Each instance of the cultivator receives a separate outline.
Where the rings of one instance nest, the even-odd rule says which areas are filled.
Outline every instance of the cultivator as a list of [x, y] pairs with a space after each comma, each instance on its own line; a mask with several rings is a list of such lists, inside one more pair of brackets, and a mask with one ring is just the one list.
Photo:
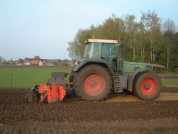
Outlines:
[[28, 102], [32, 102], [36, 101], [37, 102], [41, 102], [45, 100], [46, 98], [48, 103], [52, 103], [60, 101], [64, 101], [63, 100], [66, 94], [66, 92], [65, 87], [66, 89], [65, 79], [67, 75], [67, 73], [59, 72], [53, 72], [52, 74], [52, 78], [49, 80], [51, 81], [46, 84], [40, 84], [40, 86], [36, 84], [31, 88], [30, 93], [31, 94], [27, 95], [26, 99]]

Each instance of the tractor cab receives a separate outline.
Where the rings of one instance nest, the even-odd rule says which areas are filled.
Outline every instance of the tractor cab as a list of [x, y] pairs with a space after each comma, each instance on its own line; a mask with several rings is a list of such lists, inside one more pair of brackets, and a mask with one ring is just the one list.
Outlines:
[[118, 44], [118, 41], [117, 40], [113, 40], [97, 39], [89, 39], [85, 41], [86, 46], [85, 49], [83, 57], [85, 59], [101, 59], [106, 60], [114, 72], [117, 71], [117, 53], [116, 49], [115, 44]]

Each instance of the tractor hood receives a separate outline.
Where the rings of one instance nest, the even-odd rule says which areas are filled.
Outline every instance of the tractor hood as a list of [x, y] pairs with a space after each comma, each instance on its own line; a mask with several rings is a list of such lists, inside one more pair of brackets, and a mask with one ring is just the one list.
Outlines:
[[152, 71], [153, 67], [151, 64], [147, 63], [135, 62], [123, 61], [123, 72], [133, 72], [138, 69], [143, 68], [151, 69]]

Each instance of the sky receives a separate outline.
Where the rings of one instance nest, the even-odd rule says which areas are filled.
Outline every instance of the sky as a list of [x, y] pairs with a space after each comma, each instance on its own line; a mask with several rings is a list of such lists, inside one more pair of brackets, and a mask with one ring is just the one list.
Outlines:
[[177, 15], [178, 11], [178, 0], [0, 0], [0, 55], [7, 60], [15, 60], [27, 58], [34, 58], [37, 54], [42, 59], [70, 59], [67, 49], [68, 47], [68, 42], [73, 41], [79, 29], [87, 29], [92, 25], [97, 26], [103, 24], [103, 22], [114, 14], [118, 17], [121, 17], [126, 14], [135, 15], [139, 21], [141, 16], [141, 12], [147, 13], [148, 10], [153, 11], [164, 21], [169, 17], [171, 19], [175, 22], [176, 26], [178, 26], [178, 19]]

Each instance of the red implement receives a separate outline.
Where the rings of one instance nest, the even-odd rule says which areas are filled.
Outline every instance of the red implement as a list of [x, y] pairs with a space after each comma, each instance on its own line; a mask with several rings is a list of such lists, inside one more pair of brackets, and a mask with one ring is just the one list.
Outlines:
[[64, 98], [66, 94], [66, 91], [63, 89], [64, 88], [56, 84], [52, 84], [52, 86], [48, 86], [47, 84], [41, 84], [38, 90], [38, 91], [41, 95], [39, 103], [40, 102], [41, 102], [47, 97], [48, 104], [49, 103], [57, 102], [59, 101], [63, 101]]

